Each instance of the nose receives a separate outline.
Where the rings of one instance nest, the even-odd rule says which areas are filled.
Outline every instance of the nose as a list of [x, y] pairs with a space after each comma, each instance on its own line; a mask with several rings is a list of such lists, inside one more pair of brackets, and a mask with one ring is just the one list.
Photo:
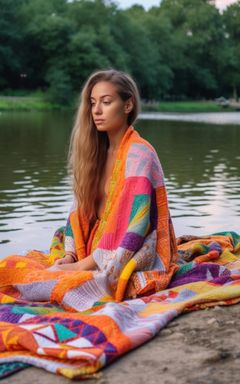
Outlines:
[[95, 106], [94, 107], [94, 114], [98, 115], [102, 113], [102, 108], [100, 102], [96, 102]]

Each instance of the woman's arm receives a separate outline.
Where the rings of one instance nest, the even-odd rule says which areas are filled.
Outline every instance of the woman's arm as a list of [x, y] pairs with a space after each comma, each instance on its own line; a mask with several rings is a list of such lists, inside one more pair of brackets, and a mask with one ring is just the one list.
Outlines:
[[68, 253], [66, 252], [65, 256], [62, 258], [56, 260], [54, 264], [55, 265], [61, 265], [66, 264], [75, 263], [76, 259], [75, 261], [75, 255], [70, 252], [71, 253]]
[[77, 258], [75, 242], [73, 233], [70, 219], [71, 213], [75, 207], [75, 203], [73, 202], [66, 224], [64, 232], [64, 237], [63, 241], [64, 245], [65, 256], [56, 260], [53, 265], [60, 265], [65, 264], [74, 263], [78, 260]]
[[58, 268], [62, 270], [69, 270], [84, 271], [95, 270], [97, 266], [96, 262], [94, 260], [92, 255], [90, 255], [77, 262], [71, 262], [67, 264], [62, 264], [58, 265]]

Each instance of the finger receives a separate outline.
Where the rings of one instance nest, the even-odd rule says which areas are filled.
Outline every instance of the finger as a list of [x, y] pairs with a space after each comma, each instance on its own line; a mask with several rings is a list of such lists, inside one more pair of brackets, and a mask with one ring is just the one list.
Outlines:
[[55, 261], [54, 265], [58, 265], [62, 264], [62, 260], [60, 259], [59, 259]]

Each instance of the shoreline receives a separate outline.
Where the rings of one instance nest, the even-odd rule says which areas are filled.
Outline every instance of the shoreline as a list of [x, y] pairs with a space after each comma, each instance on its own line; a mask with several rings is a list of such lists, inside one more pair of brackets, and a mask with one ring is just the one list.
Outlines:
[[[142, 102], [142, 113], [194, 113], [227, 112], [233, 112], [238, 110], [231, 107], [223, 107], [219, 105], [214, 101], [178, 101]], [[74, 106], [76, 104], [73, 99], [72, 105], [62, 105], [48, 101], [46, 95], [42, 95], [16, 96], [8, 96], [0, 95], [0, 112], [9, 111], [23, 111], [27, 112], [40, 111], [63, 110], [68, 110], [70, 111], [75, 109]]]
[[146, 112], [139, 114], [139, 120], [170, 121], [180, 122], [206, 124], [229, 125], [240, 125], [240, 111], [222, 111], [218, 112]]

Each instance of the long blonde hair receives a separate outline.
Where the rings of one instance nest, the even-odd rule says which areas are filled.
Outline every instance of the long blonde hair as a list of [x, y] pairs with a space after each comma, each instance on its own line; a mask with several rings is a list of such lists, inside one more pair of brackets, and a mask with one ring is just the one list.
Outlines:
[[112, 69], [94, 72], [88, 79], [83, 88], [80, 99], [80, 103], [76, 117], [70, 141], [69, 156], [69, 162], [68, 162], [70, 174], [72, 175], [73, 189], [78, 208], [83, 212], [90, 221], [97, 219], [96, 205], [100, 182], [101, 177], [107, 157], [107, 152], [109, 145], [108, 137], [106, 132], [100, 132], [97, 130], [92, 117], [90, 97], [93, 88], [99, 81], [109, 81], [117, 87], [117, 91], [122, 100], [125, 101], [131, 98], [133, 103], [133, 108], [128, 117], [128, 126], [130, 126], [136, 119], [140, 109], [139, 93], [136, 85], [132, 78], [125, 73]]

